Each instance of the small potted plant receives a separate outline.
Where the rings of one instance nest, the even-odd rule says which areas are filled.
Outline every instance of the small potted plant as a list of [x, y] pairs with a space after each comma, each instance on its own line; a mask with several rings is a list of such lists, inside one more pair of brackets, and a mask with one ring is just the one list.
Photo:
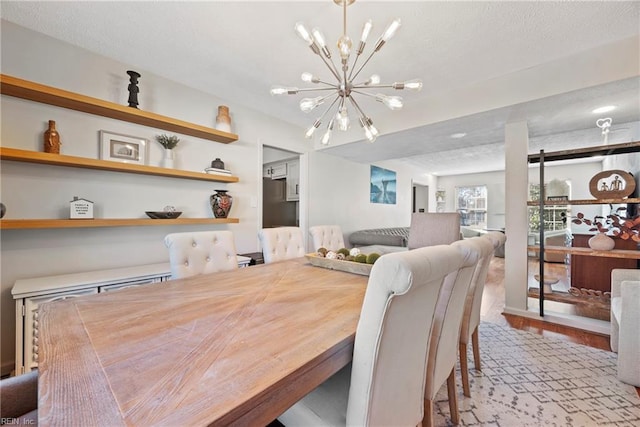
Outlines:
[[174, 164], [174, 156], [172, 150], [176, 147], [180, 140], [177, 136], [173, 135], [170, 136], [165, 134], [161, 134], [156, 136], [155, 138], [158, 143], [164, 147], [164, 157], [162, 163], [162, 167], [172, 168]]
[[579, 225], [583, 224], [590, 226], [589, 231], [595, 231], [599, 233], [589, 240], [589, 245], [592, 249], [601, 250], [610, 250], [614, 248], [616, 242], [606, 234], [611, 230], [611, 234], [624, 240], [630, 239], [636, 242], [640, 243], [640, 215], [633, 218], [624, 218], [617, 213], [627, 209], [624, 207], [620, 207], [615, 212], [607, 216], [597, 215], [592, 220], [585, 217], [583, 213], [578, 213], [576, 217], [571, 222]]

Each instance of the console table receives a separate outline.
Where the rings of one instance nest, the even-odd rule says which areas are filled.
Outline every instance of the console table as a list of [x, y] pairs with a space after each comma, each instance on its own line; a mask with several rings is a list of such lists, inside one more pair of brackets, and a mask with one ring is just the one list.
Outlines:
[[[571, 286], [579, 289], [584, 288], [598, 290], [605, 292], [611, 292], [611, 271], [615, 268], [633, 269], [637, 268], [637, 259], [627, 259], [608, 257], [596, 257], [571, 254]], [[614, 249], [633, 250], [637, 250], [637, 243], [631, 240], [623, 240], [614, 236], [615, 244]], [[573, 234], [572, 247], [588, 247], [588, 240], [594, 235], [582, 234]]]

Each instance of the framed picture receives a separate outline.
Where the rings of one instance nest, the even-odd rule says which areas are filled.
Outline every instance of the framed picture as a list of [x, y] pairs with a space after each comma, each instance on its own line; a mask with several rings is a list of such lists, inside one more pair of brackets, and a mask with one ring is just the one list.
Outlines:
[[370, 203], [396, 204], [396, 172], [371, 165], [370, 180]]
[[100, 132], [100, 159], [126, 163], [146, 165], [147, 160], [148, 140], [143, 138], [132, 136], [119, 134], [102, 130]]

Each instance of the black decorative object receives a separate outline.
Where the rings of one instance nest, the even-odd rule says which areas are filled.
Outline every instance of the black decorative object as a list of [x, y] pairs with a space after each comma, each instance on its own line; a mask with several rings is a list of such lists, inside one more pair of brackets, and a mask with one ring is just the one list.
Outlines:
[[224, 164], [224, 162], [219, 158], [217, 158], [211, 162], [211, 168], [221, 169], [225, 169]]
[[210, 196], [210, 201], [212, 210], [215, 218], [227, 218], [230, 209], [232, 205], [233, 199], [231, 195], [227, 194], [227, 190], [214, 190], [217, 192]]
[[182, 213], [183, 212], [177, 211], [146, 211], [147, 216], [148, 216], [153, 219], [174, 219], [179, 217]]
[[6, 206], [2, 203], [0, 203], [0, 218], [3, 218], [6, 212]]
[[142, 76], [134, 70], [128, 70], [127, 73], [130, 77], [130, 83], [128, 86], [129, 96], [128, 101], [129, 107], [138, 109], [138, 97], [139, 89], [137, 85], [138, 83], [138, 79]]

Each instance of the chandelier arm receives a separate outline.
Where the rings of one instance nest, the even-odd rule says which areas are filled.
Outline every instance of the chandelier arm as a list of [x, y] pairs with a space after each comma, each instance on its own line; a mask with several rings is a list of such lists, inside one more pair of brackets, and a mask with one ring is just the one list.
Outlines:
[[338, 71], [335, 65], [332, 60], [327, 59], [324, 55], [319, 54], [320, 57], [331, 72], [338, 81], [341, 81], [341, 79]]
[[338, 95], [331, 103], [324, 112], [317, 120], [322, 121], [327, 114], [341, 97]]
[[356, 78], [372, 57], [376, 52], [375, 50], [373, 51], [372, 51], [364, 62], [360, 67], [356, 73], [355, 71], [355, 73], [351, 79], [351, 80]]
[[[325, 100], [335, 94], [333, 93], [329, 93], [331, 94], [328, 94], [322, 97], [323, 100]], [[333, 104], [337, 101], [335, 100], [331, 103]], [[339, 97], [339, 94], [338, 95]]]
[[320, 91], [327, 90], [338, 90], [338, 87], [336, 86], [332, 86], [328, 87], [310, 88], [302, 88], [298, 89], [298, 92]]
[[354, 89], [359, 89], [378, 88], [392, 88], [394, 87], [393, 84], [385, 84], [371, 85], [367, 85], [362, 84], [358, 85], [354, 85], [353, 88]]
[[348, 96], [348, 97], [350, 101], [358, 112], [359, 112], [361, 118], [366, 119], [368, 118], [359, 105], [351, 95]]
[[347, 1], [343, 1], [343, 35], [346, 35], [347, 31], [347, 9], [348, 3]]
[[371, 98], [376, 98], [376, 96], [372, 94], [366, 92], [354, 90], [351, 91], [365, 96], [373, 97]]
[[360, 57], [360, 53], [358, 53], [355, 57], [354, 63], [352, 65], [348, 79], [348, 81], [352, 81], [353, 80], [352, 76], [359, 58]]

